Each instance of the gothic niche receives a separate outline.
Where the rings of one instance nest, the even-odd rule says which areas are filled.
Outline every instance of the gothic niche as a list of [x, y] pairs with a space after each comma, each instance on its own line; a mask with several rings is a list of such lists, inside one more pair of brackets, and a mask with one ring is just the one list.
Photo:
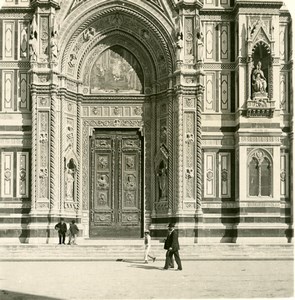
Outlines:
[[159, 195], [158, 199], [161, 201], [167, 200], [168, 184], [168, 169], [167, 165], [164, 160], [161, 160], [161, 161], [158, 167], [157, 173], [158, 183], [158, 187]]
[[[271, 44], [271, 40], [267, 38], [264, 29], [260, 28], [259, 31], [256, 27], [261, 23], [257, 22], [253, 24], [255, 25], [249, 27], [248, 40], [249, 53], [248, 54], [249, 62], [248, 60], [250, 74], [249, 75], [249, 83], [251, 92], [250, 97], [247, 102], [247, 117], [272, 117], [275, 108], [274, 103], [271, 98], [272, 97], [270, 87], [272, 85], [271, 78], [272, 73], [272, 69]], [[256, 41], [252, 41], [253, 35]]]
[[102, 53], [96, 60], [93, 65], [90, 75], [90, 89], [91, 93], [127, 93], [138, 94], [143, 93], [143, 72], [136, 58], [128, 51], [126, 49], [119, 46], [113, 46]]
[[251, 153], [248, 159], [248, 183], [249, 190], [248, 188], [248, 193], [250, 197], [257, 196], [255, 197], [268, 196], [268, 197], [272, 196], [272, 162], [270, 157], [264, 150], [258, 149]]
[[74, 201], [74, 188], [76, 169], [77, 169], [73, 159], [72, 160], [71, 158], [67, 164], [65, 159], [65, 195], [66, 201]]

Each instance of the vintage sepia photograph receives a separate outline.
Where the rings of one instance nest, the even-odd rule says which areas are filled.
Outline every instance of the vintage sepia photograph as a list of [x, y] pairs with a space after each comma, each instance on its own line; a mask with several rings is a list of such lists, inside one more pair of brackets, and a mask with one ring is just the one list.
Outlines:
[[293, 202], [294, 156], [294, 71], [293, 62], [295, 1], [290, 0], [0, 0], [0, 300], [187, 299], [288, 299], [294, 298], [294, 206]]

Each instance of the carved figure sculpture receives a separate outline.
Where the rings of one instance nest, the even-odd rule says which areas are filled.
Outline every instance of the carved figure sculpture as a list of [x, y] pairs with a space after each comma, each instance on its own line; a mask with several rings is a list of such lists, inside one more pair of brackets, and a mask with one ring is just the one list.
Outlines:
[[253, 92], [255, 92], [266, 93], [266, 89], [267, 85], [266, 79], [262, 70], [261, 69], [261, 63], [259, 60], [258, 62], [255, 69], [253, 70], [252, 75], [252, 84]]
[[33, 34], [33, 33], [30, 34], [29, 45], [29, 50], [30, 60], [33, 61], [37, 61], [37, 54], [38, 44], [37, 37], [37, 33]]
[[179, 32], [180, 33], [177, 33], [176, 51], [177, 60], [181, 60], [182, 55], [183, 43], [183, 34]]
[[101, 175], [100, 175], [97, 181], [98, 187], [101, 189], [107, 189], [109, 186], [108, 182], [108, 178], [107, 175], [103, 174]]
[[29, 48], [30, 61], [35, 61], [37, 60], [38, 50], [38, 33], [37, 28], [36, 17], [34, 14], [32, 21], [30, 25], [30, 31]]
[[167, 167], [163, 161], [160, 164], [159, 169], [157, 174], [159, 182], [159, 189], [160, 193], [159, 197], [160, 199], [168, 197], [167, 196], [167, 186], [168, 172]]
[[204, 37], [203, 33], [202, 24], [200, 20], [199, 22], [199, 29], [198, 27], [196, 35], [197, 39], [197, 61], [203, 61], [204, 43]]
[[70, 54], [70, 59], [68, 63], [69, 66], [71, 67], [75, 67], [77, 58], [75, 54], [71, 53], [73, 54]]
[[53, 32], [50, 40], [51, 54], [51, 59], [52, 61], [56, 61], [58, 57], [58, 53], [57, 36], [57, 32], [55, 32], [57, 31]]
[[73, 199], [74, 187], [74, 170], [69, 168], [67, 168], [66, 179], [66, 198], [71, 199]]
[[85, 42], [86, 42], [93, 38], [95, 34], [95, 29], [92, 27], [90, 27], [86, 29], [83, 33], [83, 37]]

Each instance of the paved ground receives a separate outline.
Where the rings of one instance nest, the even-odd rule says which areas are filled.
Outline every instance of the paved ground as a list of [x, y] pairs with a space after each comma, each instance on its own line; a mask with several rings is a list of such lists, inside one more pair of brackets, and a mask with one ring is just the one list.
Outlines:
[[271, 297], [280, 298], [293, 296], [293, 261], [183, 261], [183, 271], [167, 270], [162, 270], [164, 261], [157, 261], [146, 265], [138, 261], [105, 262], [107, 261], [82, 262], [0, 262], [0, 300], [12, 300], [79, 299], [172, 299], [217, 298], [245, 298], [260, 297], [267, 298]]

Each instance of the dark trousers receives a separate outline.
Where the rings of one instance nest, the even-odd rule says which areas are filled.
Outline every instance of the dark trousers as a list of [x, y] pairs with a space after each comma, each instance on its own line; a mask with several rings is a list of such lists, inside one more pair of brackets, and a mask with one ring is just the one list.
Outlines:
[[65, 242], [65, 233], [59, 232], [58, 231], [59, 239], [59, 244], [63, 244], [62, 243], [64, 244]]
[[180, 256], [178, 251], [174, 251], [168, 250], [166, 253], [166, 257], [164, 269], [168, 269], [170, 267], [174, 267], [173, 259], [173, 255], [174, 255], [176, 263], [177, 263], [179, 271], [180, 270], [182, 270], [182, 266]]

